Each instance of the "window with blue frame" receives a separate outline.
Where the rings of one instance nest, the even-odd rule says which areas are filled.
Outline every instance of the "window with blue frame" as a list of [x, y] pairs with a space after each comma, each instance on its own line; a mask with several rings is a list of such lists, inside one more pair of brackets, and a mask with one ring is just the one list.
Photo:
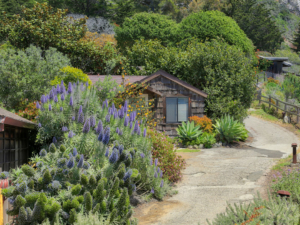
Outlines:
[[189, 121], [188, 120], [189, 109], [188, 104], [189, 100], [188, 97], [167, 97], [166, 100], [166, 123], [177, 123]]

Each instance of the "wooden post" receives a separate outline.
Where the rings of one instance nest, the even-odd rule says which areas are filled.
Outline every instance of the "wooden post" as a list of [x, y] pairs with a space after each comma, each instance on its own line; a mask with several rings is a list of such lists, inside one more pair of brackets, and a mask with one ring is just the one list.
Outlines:
[[278, 111], [278, 100], [276, 98], [276, 111]]
[[271, 96], [269, 96], [269, 108], [271, 108]]
[[284, 102], [284, 110], [286, 114], [287, 111], [287, 106]]

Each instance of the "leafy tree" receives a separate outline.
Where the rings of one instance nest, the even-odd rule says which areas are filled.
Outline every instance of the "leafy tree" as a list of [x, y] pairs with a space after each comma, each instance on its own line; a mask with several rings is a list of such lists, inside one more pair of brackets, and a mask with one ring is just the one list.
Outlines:
[[116, 24], [120, 25], [124, 22], [125, 18], [133, 16], [136, 11], [136, 6], [134, 0], [117, 0], [115, 6], [110, 9], [110, 17]]
[[209, 11], [203, 12], [201, 12], [192, 14], [182, 20], [179, 26], [177, 38], [178, 42], [183, 40], [196, 38], [202, 41], [213, 39], [218, 37], [222, 37], [227, 43], [231, 45], [235, 45], [241, 49], [245, 52], [252, 55], [253, 53], [253, 46], [251, 40], [248, 39], [245, 33], [241, 30], [236, 22], [232, 18], [228, 17], [223, 13], [218, 11]]
[[130, 18], [126, 18], [122, 26], [116, 28], [116, 39], [119, 47], [123, 48], [132, 46], [135, 40], [144, 39], [148, 40], [149, 39], [157, 39], [162, 40], [163, 45], [168, 45], [174, 38], [174, 30], [177, 26], [176, 22], [170, 19], [167, 16], [153, 13], [139, 13]]
[[104, 99], [111, 100], [115, 97], [116, 97], [119, 92], [123, 92], [124, 88], [123, 86], [119, 86], [117, 82], [115, 80], [114, 81], [110, 75], [109, 76], [105, 76], [104, 80], [102, 82], [100, 79], [96, 82], [94, 86], [96, 87], [97, 91], [97, 95], [101, 100]]
[[20, 14], [21, 12], [22, 6], [24, 6], [28, 8], [32, 8], [35, 3], [38, 2], [40, 3], [47, 2], [47, 0], [1, 0], [0, 3], [0, 11], [5, 11], [9, 17], [13, 16], [15, 14]]
[[223, 10], [227, 15], [232, 17], [238, 24], [248, 37], [258, 49], [267, 51], [274, 52], [280, 47], [281, 42], [283, 42], [282, 34], [272, 18], [271, 17], [271, 11], [267, 8], [265, 3], [261, 2], [258, 5], [256, 0], [228, 0], [223, 9]]
[[69, 57], [73, 66], [78, 67], [84, 71], [91, 71], [105, 73], [106, 69], [106, 63], [109, 62], [114, 61], [114, 66], [113, 71], [117, 74], [120, 66], [121, 56], [118, 55], [116, 50], [112, 45], [108, 44], [102, 48], [89, 41], [81, 41], [87, 30], [85, 25], [86, 19], [73, 20], [65, 15], [68, 10], [55, 9], [45, 4], [36, 4], [33, 9], [23, 8], [21, 15], [15, 15], [10, 19], [6, 17], [4, 20], [0, 20], [0, 37], [7, 40], [15, 47], [21, 49], [27, 48], [31, 43], [39, 47], [44, 50], [54, 47]]
[[2, 62], [0, 65], [1, 82], [0, 93], [0, 101], [3, 102], [8, 109], [12, 109], [21, 103], [24, 99], [28, 99], [29, 102], [36, 100], [50, 88], [50, 81], [56, 76], [61, 76], [64, 74], [59, 70], [70, 64], [69, 59], [61, 53], [56, 51], [56, 49], [52, 48], [44, 52], [45, 58], [41, 57], [42, 53], [42, 49], [32, 46], [24, 50], [26, 51], [12, 49], [0, 50], [0, 61]]
[[[224, 114], [228, 114], [233, 115], [237, 120], [245, 116], [250, 105], [255, 92], [255, 74], [253, 65], [241, 50], [235, 46], [228, 45], [225, 41], [221, 41], [213, 40], [210, 42], [201, 43], [194, 40], [185, 48], [165, 47], [157, 40], [150, 40], [148, 41], [142, 40], [136, 42], [132, 48], [127, 50], [128, 61], [127, 70], [130, 73], [144, 75], [148, 75], [160, 69], [162, 69], [200, 89], [205, 91], [208, 95], [206, 102], [206, 111], [210, 117], [214, 118], [219, 117]], [[135, 66], [142, 66], [144, 70], [137, 70]]]

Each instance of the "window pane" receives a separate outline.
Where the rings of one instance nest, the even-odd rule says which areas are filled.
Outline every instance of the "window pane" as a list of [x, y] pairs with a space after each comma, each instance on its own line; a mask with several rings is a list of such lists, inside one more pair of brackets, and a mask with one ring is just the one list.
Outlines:
[[4, 148], [3, 143], [4, 145], [4, 140], [1, 140], [0, 138], [0, 150], [3, 150]]
[[11, 142], [9, 140], [5, 140], [4, 145], [4, 149], [10, 149], [9, 143]]
[[178, 122], [186, 121], [185, 122], [188, 120], [188, 98], [178, 98]]
[[166, 122], [168, 123], [173, 122], [177, 122], [177, 98], [166, 98]]

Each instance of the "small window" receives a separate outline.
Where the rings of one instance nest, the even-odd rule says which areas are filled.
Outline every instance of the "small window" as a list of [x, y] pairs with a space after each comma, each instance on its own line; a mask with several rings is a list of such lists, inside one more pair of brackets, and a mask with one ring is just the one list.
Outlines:
[[173, 97], [168, 97], [170, 98], [166, 98], [166, 121], [167, 123], [171, 123], [186, 122], [188, 119], [188, 98], [184, 97], [177, 97], [179, 98]]

